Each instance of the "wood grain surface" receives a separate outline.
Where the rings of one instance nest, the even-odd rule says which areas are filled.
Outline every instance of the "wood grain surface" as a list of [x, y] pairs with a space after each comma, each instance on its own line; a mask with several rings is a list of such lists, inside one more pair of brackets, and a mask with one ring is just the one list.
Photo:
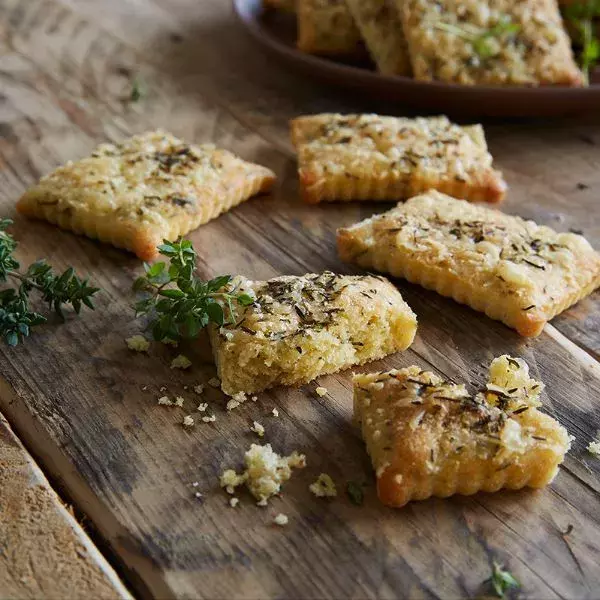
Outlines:
[[[181, 421], [199, 402], [190, 387], [215, 375], [205, 339], [176, 350], [155, 344], [148, 356], [130, 353], [122, 340], [142, 327], [132, 319], [130, 286], [142, 266], [134, 256], [47, 225], [18, 218], [12, 231], [20, 242], [18, 256], [24, 262], [45, 256], [59, 268], [71, 264], [102, 286], [95, 313], [44, 326], [15, 350], [0, 346], [0, 407], [33, 454], [95, 526], [128, 583], [143, 597], [260, 598], [264, 597], [453, 598], [484, 594], [493, 559], [507, 565], [522, 583], [522, 598], [597, 598], [600, 580], [597, 557], [600, 550], [600, 461], [585, 450], [600, 428], [600, 297], [597, 293], [554, 320], [539, 339], [529, 340], [471, 310], [405, 282], [396, 282], [421, 322], [413, 348], [364, 369], [416, 364], [473, 384], [482, 384], [489, 361], [504, 352], [523, 357], [547, 386], [545, 405], [577, 439], [559, 475], [548, 489], [416, 502], [399, 511], [381, 507], [375, 495], [373, 474], [361, 440], [351, 424], [351, 386], [348, 372], [319, 380], [329, 393], [320, 399], [313, 384], [297, 389], [275, 389], [227, 415], [224, 396], [208, 386], [206, 398], [218, 419], [184, 431]], [[236, 26], [228, 3], [221, 0], [0, 0], [0, 215], [13, 217], [15, 200], [37, 178], [64, 161], [86, 155], [96, 144], [160, 126], [195, 142], [211, 141], [274, 170], [280, 179], [273, 194], [250, 201], [191, 234], [203, 276], [232, 272], [259, 278], [327, 269], [354, 272], [336, 258], [335, 229], [390, 207], [383, 204], [307, 206], [298, 199], [295, 159], [286, 132], [289, 117], [324, 110], [405, 114], [401, 107], [370, 105], [292, 76], [259, 52]], [[597, 205], [600, 186], [600, 117], [581, 121], [486, 123], [490, 147], [511, 188], [503, 209], [563, 230], [580, 229], [600, 249], [600, 222]], [[283, 495], [261, 510], [245, 493], [234, 510], [217, 484], [223, 468], [239, 466], [245, 449], [258, 438], [248, 429], [255, 418], [266, 427], [266, 439], [278, 452], [305, 451], [309, 465], [285, 486]], [[337, 482], [341, 496], [329, 502], [311, 496], [307, 486], [323, 471]], [[355, 507], [342, 493], [348, 480], [365, 484], [365, 506]], [[194, 361], [190, 372], [173, 372], [168, 362], [181, 349]], [[185, 396], [185, 409], [160, 407], [155, 400], [164, 393]], [[133, 78], [142, 78], [146, 92], [140, 102], [129, 102]], [[285, 529], [271, 524], [279, 511], [290, 516]]]

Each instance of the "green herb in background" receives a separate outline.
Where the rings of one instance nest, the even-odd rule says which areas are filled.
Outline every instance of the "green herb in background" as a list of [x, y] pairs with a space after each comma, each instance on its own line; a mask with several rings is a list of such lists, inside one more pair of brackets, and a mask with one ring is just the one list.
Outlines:
[[143, 294], [142, 298], [135, 304], [136, 316], [149, 315], [150, 319], [148, 327], [156, 341], [176, 341], [184, 337], [192, 338], [197, 336], [202, 328], [211, 323], [221, 326], [226, 323], [235, 323], [237, 306], [247, 306], [253, 303], [254, 299], [246, 293], [240, 293], [236, 288], [228, 289], [233, 277], [229, 275], [220, 276], [205, 282], [196, 276], [196, 253], [190, 241], [183, 239], [173, 243], [166, 241], [158, 247], [160, 254], [168, 258], [171, 263], [159, 262], [144, 266], [146, 273], [134, 283], [134, 290]]
[[355, 482], [350, 481], [347, 483], [346, 490], [347, 494], [351, 502], [356, 505], [361, 506], [364, 501], [364, 494], [361, 485]]
[[506, 570], [495, 561], [493, 562], [492, 575], [489, 581], [490, 581], [494, 590], [498, 597], [504, 598], [507, 591], [512, 588], [520, 588], [520, 584], [516, 578], [507, 570]]
[[133, 78], [131, 84], [130, 100], [132, 103], [139, 102], [146, 94], [146, 86], [142, 78], [138, 75]]
[[519, 24], [513, 23], [509, 17], [505, 17], [488, 30], [481, 31], [479, 28], [441, 23], [436, 24], [437, 29], [450, 33], [470, 42], [476, 55], [483, 60], [491, 58], [497, 54], [497, 48], [494, 40], [498, 41], [502, 38], [512, 36], [519, 32], [521, 28]]
[[600, 18], [600, 0], [589, 0], [572, 4], [565, 7], [563, 13], [565, 18], [575, 29], [580, 37], [581, 49], [579, 53], [579, 61], [588, 85], [589, 83], [589, 77], [591, 69], [600, 62], [600, 41], [594, 31], [594, 18]]
[[62, 305], [71, 305], [78, 315], [83, 304], [93, 310], [92, 297], [99, 289], [90, 286], [87, 279], [83, 280], [76, 275], [74, 269], [70, 267], [60, 275], [54, 273], [51, 266], [44, 260], [39, 260], [30, 265], [25, 272], [18, 271], [20, 265], [13, 255], [18, 243], [6, 230], [13, 222], [9, 219], [2, 219], [0, 223], [0, 283], [6, 282], [10, 278], [20, 281], [19, 288], [8, 288], [0, 291], [0, 336], [9, 346], [14, 346], [31, 334], [31, 328], [45, 322], [46, 318], [42, 315], [31, 310], [28, 297], [33, 290], [37, 290], [41, 295], [43, 300], [63, 319]]

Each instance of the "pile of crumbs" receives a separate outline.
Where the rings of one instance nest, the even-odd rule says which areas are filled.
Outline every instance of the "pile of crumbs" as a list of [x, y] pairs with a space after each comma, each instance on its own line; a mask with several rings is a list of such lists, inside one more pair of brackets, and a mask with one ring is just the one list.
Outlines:
[[139, 352], [148, 352], [150, 347], [150, 343], [143, 335], [138, 334], [130, 337], [125, 340], [127, 347], [131, 350]]
[[335, 484], [331, 477], [325, 473], [321, 473], [318, 477], [316, 481], [309, 485], [309, 489], [315, 496], [320, 497], [333, 497], [337, 496], [337, 492]]
[[279, 493], [283, 483], [290, 479], [293, 468], [304, 468], [306, 464], [305, 456], [295, 451], [290, 456], [281, 456], [274, 452], [270, 444], [262, 445], [252, 444], [244, 456], [245, 470], [240, 476], [234, 469], [225, 470], [220, 476], [220, 485], [230, 494], [234, 494], [236, 487], [245, 484], [251, 493], [257, 500], [259, 506], [266, 506], [269, 498]]
[[186, 369], [190, 367], [192, 363], [184, 354], [180, 354], [172, 360], [170, 367], [172, 369], [178, 368], [179, 369]]

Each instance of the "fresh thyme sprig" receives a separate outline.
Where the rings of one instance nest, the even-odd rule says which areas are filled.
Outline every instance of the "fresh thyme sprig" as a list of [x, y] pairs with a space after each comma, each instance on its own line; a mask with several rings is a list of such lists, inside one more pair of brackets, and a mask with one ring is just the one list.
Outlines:
[[2, 219], [0, 223], [0, 283], [4, 283], [10, 278], [18, 280], [20, 284], [18, 288], [8, 288], [0, 291], [0, 335], [8, 345], [15, 346], [26, 337], [30, 335], [31, 328], [46, 321], [46, 317], [30, 309], [29, 296], [34, 289], [40, 292], [43, 299], [63, 319], [62, 305], [71, 305], [78, 315], [83, 304], [93, 310], [92, 297], [99, 289], [90, 286], [87, 279], [83, 280], [76, 275], [74, 269], [70, 267], [60, 275], [54, 273], [51, 266], [44, 260], [39, 260], [31, 264], [24, 273], [18, 271], [20, 265], [13, 255], [18, 243], [6, 230], [13, 222], [9, 219]]
[[579, 2], [568, 5], [564, 9], [564, 16], [572, 25], [580, 36], [581, 49], [579, 55], [579, 61], [588, 85], [589, 83], [590, 70], [600, 62], [600, 41], [594, 31], [594, 19], [600, 17], [600, 0], [583, 0]]
[[169, 259], [170, 263], [160, 262], [144, 266], [146, 273], [135, 281], [133, 289], [142, 294], [142, 298], [135, 304], [136, 316], [146, 315], [150, 317], [148, 326], [155, 340], [162, 341], [166, 340], [175, 341], [185, 337], [190, 338], [196, 337], [202, 328], [212, 322], [218, 325], [235, 322], [238, 305], [245, 306], [252, 304], [254, 300], [250, 295], [230, 286], [233, 278], [229, 275], [223, 275], [207, 281], [203, 281], [195, 275], [196, 267], [196, 253], [190, 241], [183, 239], [176, 242], [165, 242], [157, 248], [161, 254]]
[[520, 584], [516, 578], [507, 570], [506, 570], [498, 563], [494, 560], [492, 567], [492, 575], [489, 581], [490, 581], [494, 590], [498, 597], [504, 598], [507, 591], [511, 588], [520, 588]]
[[485, 31], [475, 27], [469, 27], [465, 25], [455, 25], [441, 22], [435, 25], [437, 29], [450, 33], [467, 41], [471, 44], [476, 55], [483, 60], [491, 58], [498, 53], [498, 47], [493, 41], [519, 33], [521, 26], [513, 21], [507, 16], [498, 21], [495, 25]]

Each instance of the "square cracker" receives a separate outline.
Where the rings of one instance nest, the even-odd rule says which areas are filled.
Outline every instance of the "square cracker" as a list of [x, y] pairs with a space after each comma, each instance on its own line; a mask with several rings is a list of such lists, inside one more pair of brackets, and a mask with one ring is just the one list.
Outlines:
[[304, 52], [312, 54], [353, 57], [361, 55], [364, 51], [360, 35], [353, 18], [344, 0], [297, 0], [296, 10], [298, 21], [298, 32], [297, 47]]
[[[583, 84], [583, 75], [575, 63], [569, 37], [565, 31], [556, 0], [440, 0], [433, 2], [426, 0], [398, 0], [415, 78], [428, 81], [437, 80], [462, 84], [513, 85], [555, 85], [578, 86]], [[483, 41], [485, 52], [476, 50]]]
[[407, 45], [399, 15], [394, 0], [346, 0], [347, 4], [372, 58], [380, 72], [385, 75], [410, 75], [412, 70]]
[[538, 336], [546, 322], [596, 289], [600, 284], [600, 256], [581, 235], [557, 232], [550, 228], [479, 205], [474, 205], [431, 190], [385, 213], [365, 220], [351, 227], [338, 230], [338, 251], [343, 260], [407, 279], [471, 307], [517, 330], [522, 336]]
[[227, 151], [218, 149], [211, 145], [189, 145], [167, 133], [156, 131], [132, 137], [117, 145], [101, 144], [89, 157], [61, 166], [27, 191], [18, 201], [17, 210], [27, 216], [46, 220], [61, 227], [133, 251], [140, 259], [149, 260], [157, 255], [156, 247], [163, 239], [174, 240], [260, 192], [268, 191], [274, 181], [275, 175], [267, 168], [244, 161]]
[[301, 276], [284, 276], [265, 281], [241, 280], [236, 284], [256, 298], [251, 306], [239, 310], [237, 323], [210, 330], [211, 341], [223, 392], [233, 395], [240, 392], [253, 393], [278, 385], [299, 385], [312, 380], [322, 374], [331, 373], [406, 349], [413, 341], [417, 325], [416, 316], [393, 285], [383, 277], [367, 276], [342, 276], [329, 272]]
[[422, 500], [432, 496], [447, 497], [456, 494], [470, 495], [480, 491], [494, 492], [500, 489], [541, 488], [552, 481], [570, 446], [571, 439], [565, 428], [551, 417], [537, 410], [541, 403], [538, 398], [543, 385], [529, 377], [528, 368], [524, 361], [502, 355], [491, 363], [487, 388], [474, 395], [469, 394], [465, 386], [446, 381], [432, 372], [423, 371], [417, 366], [380, 373], [354, 375], [354, 418], [359, 425], [376, 473], [378, 496], [385, 505], [400, 507], [412, 500]]
[[298, 153], [299, 175], [303, 197], [308, 202], [315, 203], [327, 200], [402, 200], [429, 189], [435, 189], [470, 200], [496, 202], [503, 198], [506, 186], [501, 173], [492, 167], [493, 158], [488, 151], [483, 130], [480, 125], [461, 126], [451, 123], [445, 116], [415, 119], [367, 115], [321, 114], [301, 117], [291, 121], [291, 136]]

